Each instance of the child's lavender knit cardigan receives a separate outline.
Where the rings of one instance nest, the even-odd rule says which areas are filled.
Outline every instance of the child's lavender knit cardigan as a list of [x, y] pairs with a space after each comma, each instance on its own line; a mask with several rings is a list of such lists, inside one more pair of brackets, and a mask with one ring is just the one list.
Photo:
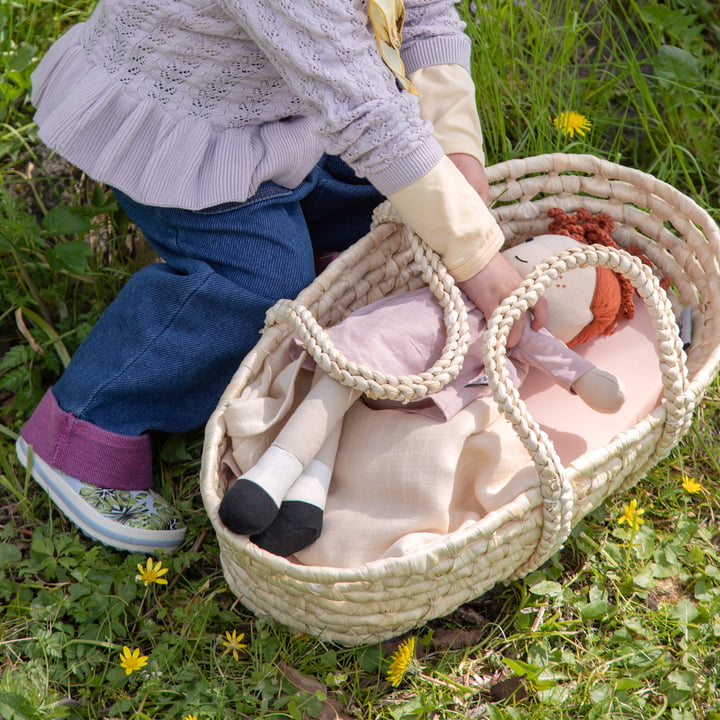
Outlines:
[[[33, 100], [42, 141], [93, 178], [112, 185], [144, 204], [195, 209], [248, 198], [266, 179], [294, 188], [325, 153], [341, 156], [360, 176], [367, 177], [382, 194], [398, 190], [430, 171], [443, 155], [428, 123], [419, 118], [416, 97], [398, 90], [392, 74], [381, 61], [367, 17], [367, 0], [101, 0], [90, 19], [73, 27], [51, 48], [33, 75]], [[406, 0], [403, 56], [408, 74], [427, 65], [454, 63], [469, 66], [469, 41], [451, 0]]]

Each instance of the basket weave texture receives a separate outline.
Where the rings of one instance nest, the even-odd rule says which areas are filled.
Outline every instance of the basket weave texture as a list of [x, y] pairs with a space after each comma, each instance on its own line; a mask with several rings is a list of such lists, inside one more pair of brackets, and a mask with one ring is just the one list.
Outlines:
[[[587, 155], [551, 154], [504, 162], [487, 168], [494, 214], [510, 246], [547, 230], [547, 211], [556, 206], [569, 213], [581, 208], [610, 215], [615, 223], [614, 240], [622, 247], [637, 246], [672, 284], [672, 304], [649, 269], [626, 252], [595, 246], [568, 251], [541, 265], [489, 319], [485, 342], [487, 372], [496, 402], [528, 450], [537, 470], [543, 502], [531, 512], [522, 497], [487, 515], [471, 527], [450, 534], [427, 550], [371, 562], [355, 569], [302, 566], [270, 554], [226, 530], [216, 512], [226, 488], [219, 469], [227, 444], [222, 412], [262, 370], [264, 361], [290, 331], [298, 334], [318, 363], [336, 379], [374, 396], [408, 400], [439, 388], [456, 374], [467, 347], [464, 309], [442, 264], [406, 228], [393, 221], [387, 203], [378, 208], [374, 228], [328, 267], [294, 302], [282, 301], [268, 313], [268, 328], [237, 371], [207, 425], [201, 472], [201, 494], [219, 541], [221, 561], [229, 586], [248, 608], [260, 615], [269, 615], [292, 628], [347, 645], [380, 641], [400, 634], [450, 612], [500, 582], [521, 576], [538, 567], [562, 546], [573, 526], [607, 497], [630, 487], [673, 448], [689, 428], [696, 405], [720, 368], [720, 230], [708, 213], [680, 192], [648, 174]], [[664, 399], [656, 409], [599, 451], [588, 452], [564, 468], [547, 436], [539, 429], [510, 381], [505, 365], [505, 341], [514, 320], [535, 302], [558, 274], [585, 265], [604, 265], [629, 277], [645, 305], [655, 328]], [[333, 325], [355, 309], [394, 292], [416, 288], [425, 281], [443, 306], [448, 339], [441, 358], [422, 375], [397, 378], [351, 364], [335, 350], [322, 327]], [[692, 343], [685, 354], [677, 332], [676, 311], [680, 306], [692, 308]]]

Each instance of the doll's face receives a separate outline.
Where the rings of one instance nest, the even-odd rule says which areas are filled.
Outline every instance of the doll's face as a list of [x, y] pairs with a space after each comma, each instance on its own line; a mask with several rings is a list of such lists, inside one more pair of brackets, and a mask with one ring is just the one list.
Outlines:
[[[594, 319], [591, 309], [596, 283], [596, 268], [588, 267], [574, 270], [564, 275], [559, 276], [556, 282], [548, 288], [544, 295], [548, 303], [549, 319], [546, 327], [554, 335], [566, 343], [573, 338]], [[502, 253], [523, 277], [527, 276], [539, 263], [567, 249], [579, 246], [578, 242], [565, 236], [545, 234], [536, 237], [507, 249]]]

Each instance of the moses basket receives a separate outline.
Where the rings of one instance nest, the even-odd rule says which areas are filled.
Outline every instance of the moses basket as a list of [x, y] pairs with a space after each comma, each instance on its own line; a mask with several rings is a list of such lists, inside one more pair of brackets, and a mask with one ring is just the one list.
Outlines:
[[[225, 529], [217, 514], [226, 483], [220, 480], [220, 463], [227, 444], [222, 411], [262, 369], [265, 359], [289, 332], [297, 332], [320, 365], [337, 378], [377, 396], [408, 398], [437, 389], [456, 372], [467, 345], [454, 287], [438, 260], [405, 227], [393, 222], [387, 202], [378, 209], [374, 229], [333, 262], [293, 303], [282, 302], [268, 314], [268, 328], [235, 374], [207, 425], [201, 472], [202, 497], [218, 538], [221, 561], [228, 584], [244, 605], [259, 615], [268, 615], [294, 629], [347, 645], [381, 641], [401, 634], [452, 611], [501, 582], [522, 576], [538, 567], [560, 549], [574, 525], [609, 496], [628, 489], [673, 448], [690, 426], [694, 409], [720, 367], [720, 232], [710, 216], [688, 197], [648, 174], [587, 155], [550, 154], [500, 163], [487, 168], [493, 211], [509, 246], [547, 230], [547, 211], [557, 206], [567, 213], [579, 209], [610, 214], [615, 224], [614, 238], [620, 247], [638, 246], [651, 261], [656, 274], [624, 251], [591, 246], [567, 252], [539, 267], [489, 319], [485, 342], [487, 372], [495, 400], [529, 452], [537, 470], [543, 502], [523, 519], [510, 504], [434, 544], [431, 551], [378, 560], [355, 568], [304, 566], [271, 554]], [[536, 302], [553, 277], [567, 269], [588, 264], [606, 266], [629, 277], [649, 313], [657, 340], [663, 399], [657, 407], [633, 427], [619, 432], [603, 450], [587, 452], [564, 468], [552, 444], [527, 411], [505, 369], [505, 342], [514, 318]], [[328, 347], [321, 326], [331, 326], [355, 309], [392, 292], [416, 288], [427, 281], [443, 306], [448, 338], [442, 358], [423, 375], [401, 378], [384, 377], [374, 369], [355, 367]], [[692, 309], [692, 342], [685, 353], [676, 322], [680, 307]], [[668, 295], [659, 286], [656, 275], [671, 279], [672, 290]]]

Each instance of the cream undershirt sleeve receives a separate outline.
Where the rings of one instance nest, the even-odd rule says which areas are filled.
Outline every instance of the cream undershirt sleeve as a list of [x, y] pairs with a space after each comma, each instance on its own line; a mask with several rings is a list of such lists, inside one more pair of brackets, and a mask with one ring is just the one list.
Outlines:
[[458, 282], [466, 281], [485, 267], [505, 241], [502, 232], [483, 201], [447, 156], [454, 153], [470, 154], [484, 164], [482, 133], [475, 102], [475, 88], [469, 73], [460, 65], [446, 64], [422, 68], [409, 75], [419, 94], [421, 116], [432, 123], [435, 137], [447, 155], [428, 173], [404, 188], [389, 194], [388, 198], [405, 222], [442, 257], [447, 268]]
[[401, 190], [389, 194], [388, 198], [403, 220], [432, 248], [441, 256], [448, 270], [459, 283], [468, 280], [484, 268], [505, 242], [502, 232], [484, 202], [448, 157], [444, 156], [437, 165], [426, 174]]
[[469, 73], [463, 66], [456, 64], [441, 64], [421, 68], [410, 74], [409, 79], [418, 91], [421, 116], [432, 123], [435, 136], [446, 154], [461, 153], [471, 155], [484, 165], [483, 136], [475, 99], [475, 86]]

